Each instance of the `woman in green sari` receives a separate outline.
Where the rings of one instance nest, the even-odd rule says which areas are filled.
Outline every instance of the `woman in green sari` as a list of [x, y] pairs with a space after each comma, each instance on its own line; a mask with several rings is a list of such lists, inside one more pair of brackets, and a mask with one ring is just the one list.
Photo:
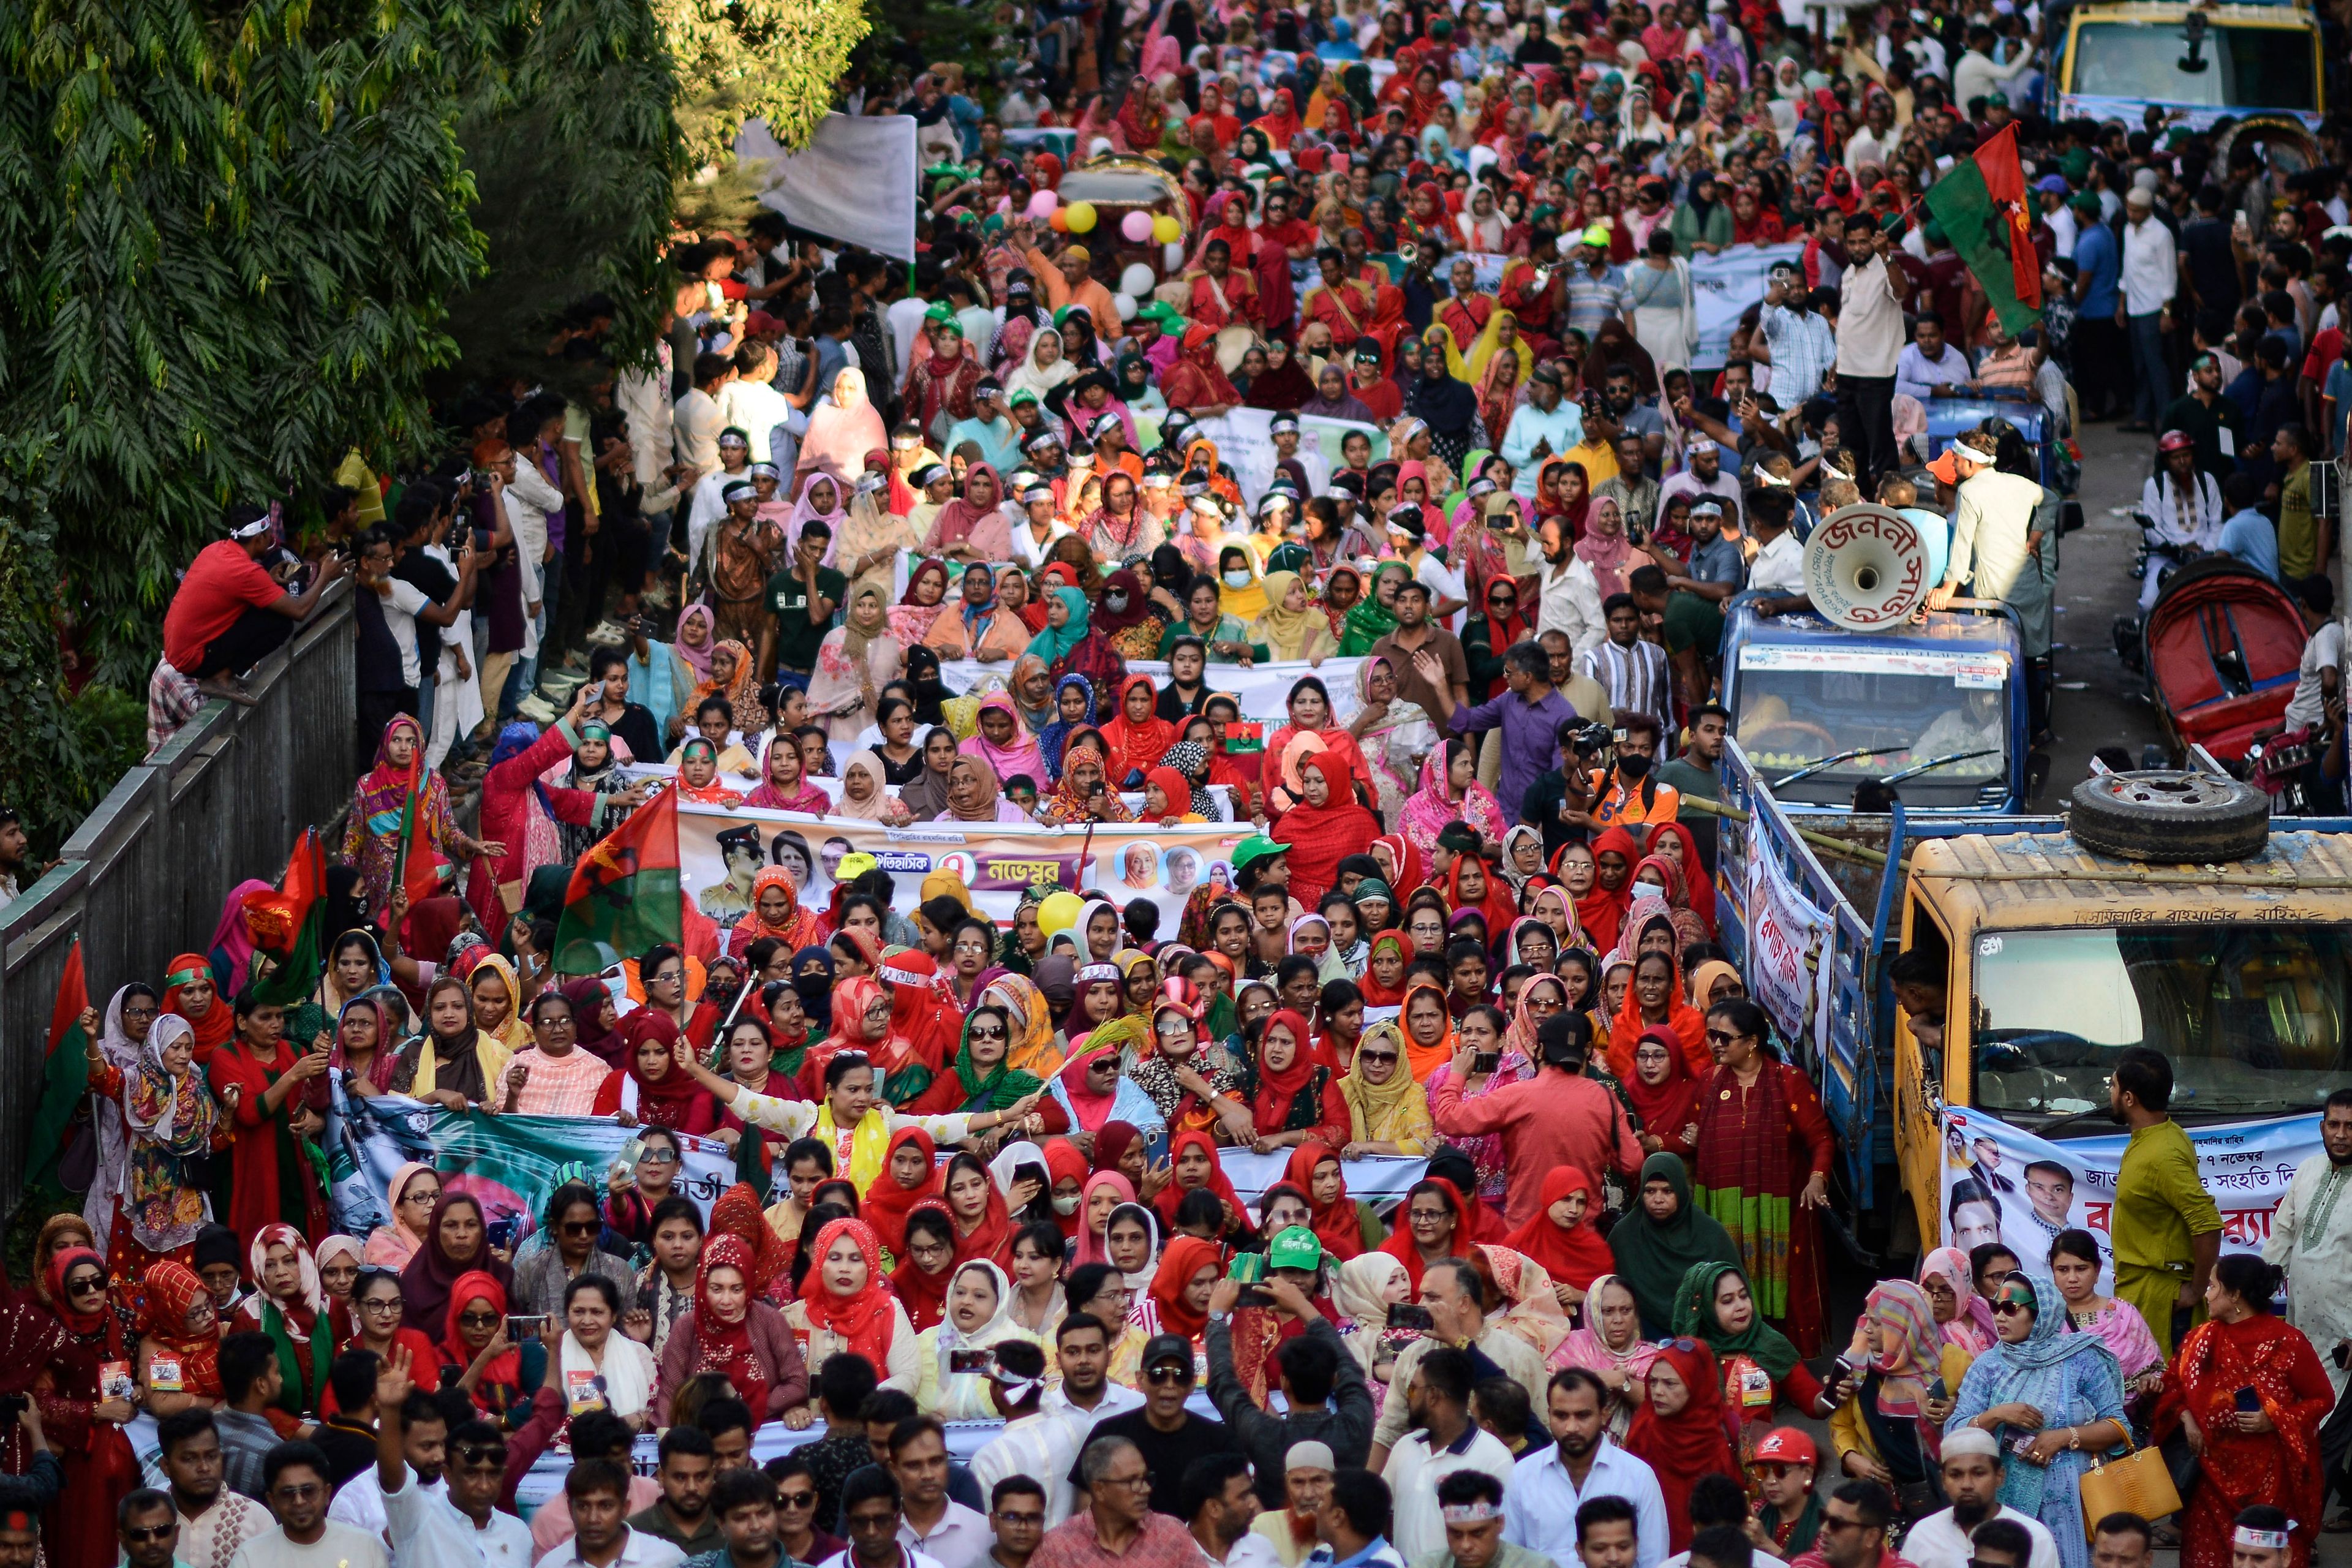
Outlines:
[[1395, 629], [1397, 623], [1392, 607], [1396, 591], [1411, 575], [1403, 563], [1392, 559], [1381, 562], [1373, 571], [1369, 595], [1349, 611], [1339, 650], [1341, 657], [1360, 657], [1369, 653], [1373, 644]]
[[1619, 1276], [1635, 1296], [1644, 1338], [1660, 1338], [1674, 1331], [1675, 1308], [1683, 1283], [1694, 1267], [1718, 1262], [1737, 1268], [1739, 1259], [1738, 1249], [1723, 1226], [1694, 1206], [1687, 1169], [1679, 1155], [1662, 1151], [1644, 1161], [1633, 1208], [1610, 1231], [1609, 1241]]

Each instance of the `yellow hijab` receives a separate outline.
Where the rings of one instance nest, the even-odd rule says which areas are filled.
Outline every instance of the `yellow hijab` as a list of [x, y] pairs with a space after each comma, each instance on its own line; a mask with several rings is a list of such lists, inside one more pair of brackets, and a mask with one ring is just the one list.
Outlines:
[[[1366, 1028], [1358, 1045], [1358, 1055], [1339, 1082], [1341, 1095], [1350, 1110], [1358, 1140], [1381, 1141], [1398, 1118], [1407, 1113], [1415, 1100], [1425, 1102], [1425, 1092], [1411, 1072], [1406, 1037], [1396, 1020], [1383, 1020]], [[1385, 1037], [1397, 1047], [1398, 1057], [1387, 1083], [1372, 1084], [1360, 1076], [1361, 1047], [1378, 1037]]]
[[1294, 612], [1282, 607], [1288, 592], [1302, 582], [1299, 574], [1290, 571], [1279, 571], [1265, 574], [1262, 581], [1265, 607], [1251, 627], [1252, 639], [1265, 643], [1276, 660], [1297, 660], [1308, 658], [1328, 628], [1326, 617], [1309, 604]]

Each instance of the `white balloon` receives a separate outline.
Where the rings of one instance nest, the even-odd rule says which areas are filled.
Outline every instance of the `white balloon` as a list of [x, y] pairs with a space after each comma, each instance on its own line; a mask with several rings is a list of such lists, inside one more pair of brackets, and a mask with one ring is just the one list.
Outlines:
[[1119, 281], [1120, 289], [1124, 294], [1139, 297], [1150, 294], [1158, 281], [1152, 270], [1148, 265], [1139, 262], [1129, 265], [1121, 274]]
[[1184, 260], [1183, 244], [1180, 241], [1168, 243], [1163, 248], [1164, 264], [1171, 274], [1181, 268]]
[[1114, 296], [1114, 303], [1119, 321], [1124, 322], [1132, 318], [1138, 307], [1136, 300], [1130, 293], [1122, 292]]

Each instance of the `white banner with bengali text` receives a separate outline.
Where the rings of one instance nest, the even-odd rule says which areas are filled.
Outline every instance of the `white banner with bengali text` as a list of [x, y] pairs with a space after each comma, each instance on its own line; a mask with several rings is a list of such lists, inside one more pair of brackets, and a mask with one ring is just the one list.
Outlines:
[[1805, 1038], [1812, 1024], [1814, 983], [1829, 918], [1792, 886], [1761, 847], [1751, 858], [1748, 872], [1748, 985], [1787, 1041]]
[[[1358, 683], [1361, 657], [1331, 657], [1314, 666], [1303, 661], [1276, 661], [1248, 666], [1211, 662], [1206, 668], [1205, 683], [1210, 691], [1234, 696], [1244, 718], [1265, 722], [1269, 732], [1287, 721], [1287, 697], [1300, 678], [1317, 676], [1328, 689], [1335, 723], [1344, 727], [1359, 711]], [[1003, 688], [1011, 671], [1010, 664], [954, 660], [941, 664], [941, 679], [950, 690], [963, 694]], [[1150, 677], [1158, 685], [1165, 685], [1170, 668], [1163, 660], [1127, 660], [1127, 671]], [[1106, 693], [1097, 693], [1098, 723], [1112, 718]]]
[[724, 928], [737, 924], [750, 910], [752, 880], [766, 865], [786, 866], [800, 884], [804, 906], [826, 908], [841, 858], [856, 851], [872, 854], [894, 880], [894, 909], [910, 917], [921, 900], [920, 883], [935, 870], [959, 873], [982, 914], [1008, 926], [1024, 890], [1036, 882], [1101, 896], [1122, 907], [1139, 898], [1152, 900], [1163, 910], [1162, 932], [1172, 934], [1186, 900], [1202, 884], [1231, 888], [1233, 847], [1255, 830], [1249, 823], [1097, 825], [1092, 830], [1024, 823], [933, 822], [890, 829], [876, 822], [794, 813], [681, 805], [679, 819], [680, 883], [698, 910]]
[[1696, 367], [1720, 367], [1727, 360], [1731, 335], [1744, 311], [1763, 300], [1770, 268], [1779, 261], [1798, 261], [1803, 246], [1787, 244], [1773, 246], [1738, 245], [1713, 256], [1699, 256], [1689, 258], [1699, 340], [1692, 361]]
[[[2062, 1228], [2082, 1228], [2096, 1238], [2102, 1256], [2101, 1290], [2112, 1285], [2111, 1226], [2118, 1168], [2129, 1138], [2122, 1131], [2050, 1142], [1976, 1108], [1947, 1107], [1940, 1115], [1942, 1152], [1939, 1203], [1945, 1242], [1964, 1250], [1996, 1240], [2014, 1251], [2029, 1271], [2046, 1276], [2050, 1243]], [[2245, 1122], [2187, 1126], [2203, 1186], [2220, 1209], [2223, 1252], [2258, 1252], [2271, 1235], [2272, 1218], [2301, 1163], [2321, 1150], [2317, 1114]]]

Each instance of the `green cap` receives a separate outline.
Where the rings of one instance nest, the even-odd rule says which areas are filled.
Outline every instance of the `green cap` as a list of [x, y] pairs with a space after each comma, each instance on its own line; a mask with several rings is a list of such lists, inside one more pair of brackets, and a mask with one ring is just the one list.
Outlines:
[[1268, 1244], [1267, 1267], [1276, 1269], [1296, 1269], [1311, 1271], [1320, 1268], [1323, 1253], [1316, 1233], [1307, 1227], [1293, 1226], [1277, 1232]]
[[1588, 226], [1582, 234], [1581, 243], [1586, 246], [1595, 247], [1606, 250], [1611, 243], [1612, 237], [1607, 225], [1596, 223]]
[[1232, 855], [1231, 865], [1237, 871], [1259, 860], [1286, 852], [1288, 846], [1278, 844], [1262, 835], [1253, 834], [1240, 841]]
[[2102, 205], [2097, 194], [2088, 191], [2078, 191], [2069, 198], [2068, 205], [2076, 211], [2095, 214], [2101, 212]]

